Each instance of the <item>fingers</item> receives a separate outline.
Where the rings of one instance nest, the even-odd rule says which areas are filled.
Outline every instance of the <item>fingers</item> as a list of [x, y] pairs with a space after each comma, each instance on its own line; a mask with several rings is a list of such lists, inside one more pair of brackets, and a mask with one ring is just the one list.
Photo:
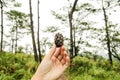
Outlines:
[[62, 59], [60, 59], [60, 60], [63, 66], [64, 65], [68, 67], [70, 64], [70, 59], [67, 52], [66, 51], [64, 46], [62, 46], [61, 51]]
[[63, 58], [61, 61], [62, 66], [63, 65], [65, 64], [65, 60]]
[[67, 67], [70, 65], [70, 59], [66, 51], [65, 50], [63, 54], [64, 54], [63, 60], [62, 58], [61, 62], [62, 64]]
[[64, 53], [65, 49], [65, 47], [63, 45], [61, 48], [61, 54]]
[[56, 49], [52, 57], [52, 61], [55, 62], [57, 61], [55, 60], [59, 60], [59, 63], [60, 61], [62, 65], [68, 67], [70, 63], [70, 59], [66, 51], [65, 52], [65, 47], [63, 46], [59, 48], [56, 48]]
[[53, 55], [53, 56], [58, 57], [60, 54], [60, 49], [62, 48], [56, 48], [56, 50], [54, 54]]
[[60, 54], [58, 57], [58, 60], [61, 61], [63, 57], [64, 56]]
[[54, 63], [57, 59], [59, 57], [58, 61], [59, 60], [63, 57], [61, 56], [60, 55], [60, 48], [56, 48], [56, 49], [52, 56], [51, 57], [51, 58]]
[[65, 48], [66, 47], [62, 46], [59, 54], [57, 58], [58, 58], [59, 62], [60, 61], [64, 58], [64, 54]]
[[66, 61], [65, 65], [68, 67], [70, 64], [70, 60], [69, 56], [66, 57]]
[[51, 58], [54, 53], [55, 53], [56, 49], [56, 47], [54, 43], [53, 45], [49, 52], [46, 56], [46, 57]]

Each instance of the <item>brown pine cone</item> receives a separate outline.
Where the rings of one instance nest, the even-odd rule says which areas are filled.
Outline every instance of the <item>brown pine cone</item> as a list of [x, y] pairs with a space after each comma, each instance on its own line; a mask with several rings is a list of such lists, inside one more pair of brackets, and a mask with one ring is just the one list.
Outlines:
[[56, 47], [61, 47], [63, 44], [63, 40], [64, 42], [63, 37], [63, 35], [59, 33], [58, 32], [55, 36], [54, 42], [55, 42]]

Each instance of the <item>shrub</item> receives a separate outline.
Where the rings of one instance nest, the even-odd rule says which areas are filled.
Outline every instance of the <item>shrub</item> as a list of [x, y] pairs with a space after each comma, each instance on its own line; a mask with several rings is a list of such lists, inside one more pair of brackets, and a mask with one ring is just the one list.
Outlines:
[[38, 64], [34, 61], [34, 59], [32, 55], [20, 53], [18, 54], [4, 53], [0, 53], [0, 80], [30, 80], [31, 77], [36, 70]]

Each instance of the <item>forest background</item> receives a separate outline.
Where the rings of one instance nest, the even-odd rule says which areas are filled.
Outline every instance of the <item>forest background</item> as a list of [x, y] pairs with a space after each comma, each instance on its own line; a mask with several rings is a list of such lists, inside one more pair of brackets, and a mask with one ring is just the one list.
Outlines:
[[[58, 1], [54, 0], [50, 2], [46, 0], [39, 1], [39, 0], [34, 1], [28, 0], [24, 1], [14, 0], [0, 0], [0, 4], [1, 9], [0, 10], [1, 14], [0, 19], [1, 24], [0, 49], [1, 53], [0, 60], [0, 73], [1, 75], [0, 79], [4, 80], [8, 80], [10, 77], [10, 80], [17, 79], [17, 78], [24, 79], [30, 79], [36, 68], [38, 64], [42, 60], [43, 56], [47, 53], [54, 41], [54, 36], [58, 31], [64, 35], [64, 43], [69, 53], [71, 60], [71, 65], [70, 69], [66, 72], [68, 80], [78, 80], [82, 79], [87, 80], [88, 78], [91, 80], [98, 79], [115, 80], [119, 80], [120, 70], [119, 66], [120, 56], [120, 25], [119, 21], [120, 21], [119, 15], [120, 1], [118, 0], [84, 0], [86, 1], [78, 0], [62, 0]], [[28, 66], [28, 73], [25, 77], [25, 70]], [[29, 63], [28, 59], [33, 60], [33, 63]], [[25, 59], [25, 62], [21, 61]], [[23, 66], [24, 63], [27, 66]], [[22, 69], [21, 71], [21, 67], [25, 67]], [[21, 74], [18, 74], [20, 70]], [[8, 79], [5, 79], [7, 75]], [[17, 64], [13, 66], [12, 64]], [[109, 76], [112, 74], [114, 76]], [[5, 72], [9, 72], [8, 74]]]

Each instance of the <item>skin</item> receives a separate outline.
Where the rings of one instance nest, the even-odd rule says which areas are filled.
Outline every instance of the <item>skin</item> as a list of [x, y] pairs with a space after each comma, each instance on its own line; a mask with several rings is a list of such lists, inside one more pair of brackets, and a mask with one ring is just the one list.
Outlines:
[[38, 68], [36, 72], [33, 76], [31, 80], [57, 80], [64, 72], [68, 67], [70, 63], [70, 61], [69, 56], [68, 56], [64, 46], [58, 47], [54, 46], [56, 45], [54, 44], [47, 55], [45, 56]]

